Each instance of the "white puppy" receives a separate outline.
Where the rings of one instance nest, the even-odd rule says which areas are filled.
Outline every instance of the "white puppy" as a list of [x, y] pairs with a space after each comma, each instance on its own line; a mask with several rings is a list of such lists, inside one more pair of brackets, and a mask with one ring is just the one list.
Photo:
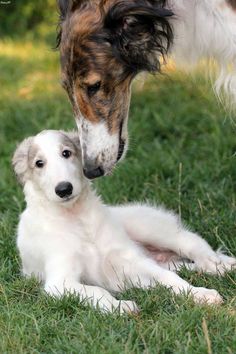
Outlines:
[[23, 273], [27, 276], [34, 275], [43, 281], [45, 291], [52, 296], [60, 296], [66, 293], [74, 293], [79, 295], [80, 299], [103, 310], [110, 311], [117, 309], [121, 312], [138, 310], [136, 304], [131, 301], [119, 301], [107, 291], [118, 292], [127, 287], [149, 287], [159, 283], [169, 288], [176, 294], [184, 293], [191, 294], [196, 302], [220, 303], [222, 299], [216, 290], [195, 287], [179, 277], [174, 271], [169, 270], [173, 265], [173, 259], [179, 267], [182, 258], [191, 260], [190, 267], [213, 273], [222, 272], [236, 266], [236, 259], [216, 252], [199, 236], [185, 229], [175, 215], [162, 209], [139, 204], [116, 207], [105, 206], [91, 187], [90, 183], [83, 175], [79, 141], [76, 134], [59, 131], [43, 131], [35, 137], [31, 137], [22, 142], [16, 150], [13, 160], [14, 169], [19, 180], [23, 185], [27, 206], [20, 218], [17, 241], [23, 266]]

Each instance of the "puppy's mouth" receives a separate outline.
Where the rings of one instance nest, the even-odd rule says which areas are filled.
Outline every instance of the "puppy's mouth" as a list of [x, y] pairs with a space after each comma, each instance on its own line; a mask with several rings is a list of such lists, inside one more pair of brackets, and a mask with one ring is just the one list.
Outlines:
[[71, 201], [75, 201], [78, 197], [79, 196], [76, 195], [72, 196], [66, 197], [61, 200], [60, 201], [61, 204], [65, 204], [71, 202]]

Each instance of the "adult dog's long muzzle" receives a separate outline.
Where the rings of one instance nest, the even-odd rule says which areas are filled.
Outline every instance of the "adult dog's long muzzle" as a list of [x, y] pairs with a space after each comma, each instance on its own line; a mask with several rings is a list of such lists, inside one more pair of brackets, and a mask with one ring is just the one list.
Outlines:
[[92, 180], [93, 179], [100, 177], [104, 175], [104, 170], [102, 166], [97, 166], [91, 163], [85, 163], [83, 170], [85, 177]]
[[117, 162], [122, 158], [124, 151], [125, 145], [125, 141], [122, 139], [120, 139], [119, 147], [118, 151]]
[[89, 179], [94, 179], [103, 176], [110, 175], [115, 167], [116, 163], [124, 157], [126, 151], [127, 143], [127, 139], [123, 131], [123, 123], [120, 124], [120, 128], [117, 132], [112, 134], [109, 130], [104, 122], [101, 122], [96, 124], [92, 124], [87, 121], [82, 121], [82, 124], [79, 120], [77, 123], [80, 122], [78, 125], [80, 133], [80, 139], [82, 151], [83, 165], [83, 171], [85, 176]]

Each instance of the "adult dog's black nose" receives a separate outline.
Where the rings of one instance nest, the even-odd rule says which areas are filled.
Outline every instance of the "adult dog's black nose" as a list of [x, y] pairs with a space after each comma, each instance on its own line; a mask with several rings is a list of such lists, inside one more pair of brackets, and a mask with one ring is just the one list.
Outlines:
[[62, 182], [58, 184], [55, 189], [55, 193], [61, 198], [63, 198], [71, 196], [71, 195], [73, 191], [73, 187], [71, 183], [69, 182]]
[[85, 165], [84, 169], [83, 170], [85, 176], [89, 179], [94, 179], [100, 177], [104, 175], [104, 169], [101, 167], [97, 167], [95, 168], [89, 165]]

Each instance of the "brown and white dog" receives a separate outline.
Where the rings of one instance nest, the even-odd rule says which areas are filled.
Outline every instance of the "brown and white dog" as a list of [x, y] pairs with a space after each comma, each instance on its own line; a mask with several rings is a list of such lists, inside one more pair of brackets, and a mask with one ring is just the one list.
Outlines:
[[127, 149], [128, 141], [127, 125], [131, 92], [131, 82], [139, 72], [159, 72], [166, 57], [171, 55], [183, 62], [196, 64], [202, 57], [208, 59], [213, 58], [217, 60], [220, 70], [218, 79], [215, 86], [218, 93], [222, 87], [236, 102], [236, 0], [58, 0], [60, 12], [60, 28], [58, 38], [58, 46], [60, 50], [62, 71], [62, 82], [71, 100], [82, 143], [84, 173], [89, 178], [93, 178], [110, 173], [117, 162], [124, 156]]

